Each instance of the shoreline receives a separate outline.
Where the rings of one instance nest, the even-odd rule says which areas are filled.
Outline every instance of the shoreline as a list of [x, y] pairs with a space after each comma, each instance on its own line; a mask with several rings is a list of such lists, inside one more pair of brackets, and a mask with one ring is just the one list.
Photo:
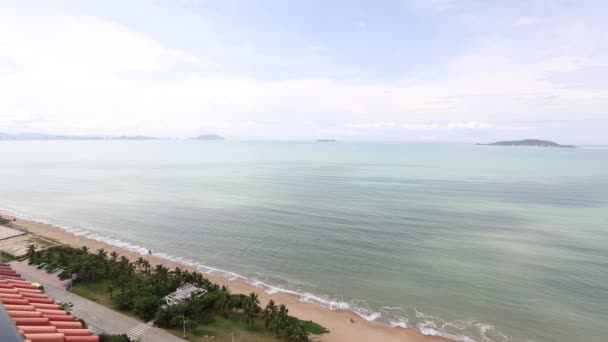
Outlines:
[[[157, 256], [153, 254], [150, 259], [152, 264], [162, 264], [170, 268], [178, 267], [199, 272], [211, 281], [228, 287], [232, 293], [243, 294], [254, 292], [259, 294], [260, 301], [264, 303], [271, 299], [280, 304], [284, 304], [288, 307], [290, 314], [304, 320], [311, 320], [320, 324], [327, 328], [331, 333], [313, 337], [317, 341], [327, 342], [350, 341], [392, 341], [413, 342], [454, 341], [445, 337], [434, 335], [425, 335], [414, 328], [392, 327], [381, 322], [369, 321], [352, 311], [343, 309], [330, 309], [315, 303], [301, 301], [297, 295], [283, 292], [269, 293], [263, 288], [238, 279], [229, 279], [221, 275], [206, 273], [198, 267], [181, 262]], [[86, 246], [92, 251], [102, 248], [109, 252], [114, 251], [132, 260], [142, 257], [142, 253], [84, 236], [77, 235], [61, 227], [27, 218], [23, 218], [4, 210], [0, 210], [2, 216], [10, 219], [17, 218], [13, 225], [23, 228], [32, 234], [42, 236], [70, 246], [78, 248]], [[352, 319], [357, 323], [351, 323]]]

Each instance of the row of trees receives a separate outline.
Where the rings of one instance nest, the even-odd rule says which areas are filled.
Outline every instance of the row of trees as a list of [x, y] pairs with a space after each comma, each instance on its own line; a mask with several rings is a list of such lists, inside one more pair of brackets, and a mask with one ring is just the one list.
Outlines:
[[[176, 268], [172, 270], [160, 264], [152, 267], [147, 260], [140, 257], [133, 262], [115, 252], [108, 253], [102, 248], [92, 253], [85, 247], [79, 249], [63, 246], [55, 246], [42, 251], [36, 250], [35, 246], [29, 246], [27, 253], [30, 263], [40, 264], [45, 263], [52, 268], [60, 267], [65, 270], [59, 277], [66, 279], [77, 273], [78, 282], [109, 283], [105, 289], [113, 301], [117, 309], [129, 311], [146, 321], [154, 319], [155, 325], [168, 328], [181, 327], [182, 319], [186, 319], [190, 328], [210, 323], [217, 314], [226, 317], [240, 316], [245, 326], [253, 326], [256, 321], [263, 320], [266, 331], [272, 331], [281, 339], [287, 341], [308, 341], [310, 333], [320, 333], [327, 332], [324, 328], [312, 322], [305, 322], [288, 315], [288, 309], [283, 305], [278, 306], [271, 300], [262, 310], [257, 293], [252, 293], [248, 296], [230, 293], [228, 288], [211, 282], [200, 273]], [[185, 282], [208, 290], [206, 296], [190, 299], [174, 306], [164, 306], [163, 297], [174, 291]]]

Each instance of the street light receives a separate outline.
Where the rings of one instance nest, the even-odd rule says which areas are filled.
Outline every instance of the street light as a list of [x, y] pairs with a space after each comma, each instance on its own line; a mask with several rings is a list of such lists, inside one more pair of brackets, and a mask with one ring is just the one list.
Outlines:
[[152, 251], [150, 250], [148, 250], [148, 268], [147, 273], [150, 274], [151, 272], [151, 259]]
[[72, 291], [73, 289], [73, 281], [76, 279], [77, 275], [76, 273], [71, 273], [70, 276], [69, 287], [69, 291]]
[[186, 338], [186, 328], [185, 324], [186, 320], [185, 319], [185, 315], [182, 315], [183, 325], [183, 337]]

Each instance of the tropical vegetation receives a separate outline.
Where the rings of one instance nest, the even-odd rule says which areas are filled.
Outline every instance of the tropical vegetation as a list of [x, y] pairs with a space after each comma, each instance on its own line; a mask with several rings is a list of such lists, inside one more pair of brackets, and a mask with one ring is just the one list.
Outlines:
[[132, 342], [132, 341], [126, 334], [116, 335], [103, 334], [99, 335], [99, 341], [102, 342]]
[[[40, 252], [34, 245], [29, 245], [26, 254], [31, 264], [43, 265], [47, 269], [64, 269], [58, 276], [63, 279], [73, 278], [76, 284], [100, 285], [116, 309], [130, 313], [146, 321], [153, 320], [156, 326], [170, 329], [183, 327], [184, 323], [189, 330], [196, 331], [197, 327], [212, 323], [217, 318], [230, 318], [239, 317], [244, 327], [253, 327], [257, 321], [263, 321], [264, 331], [274, 333], [278, 339], [286, 341], [309, 341], [311, 334], [320, 334], [328, 332], [325, 328], [311, 321], [303, 321], [288, 314], [289, 310], [283, 305], [278, 305], [272, 300], [262, 309], [257, 292], [248, 295], [232, 294], [228, 288], [212, 282], [198, 272], [178, 268], [170, 269], [161, 264], [153, 266], [145, 259], [141, 257], [132, 262], [127, 258], [115, 252], [108, 253], [103, 248], [91, 253], [86, 246], [80, 249], [64, 246], [52, 246]], [[170, 306], [164, 305], [163, 297], [171, 293], [185, 282], [208, 290], [207, 295], [200, 297], [193, 297], [179, 304]]]

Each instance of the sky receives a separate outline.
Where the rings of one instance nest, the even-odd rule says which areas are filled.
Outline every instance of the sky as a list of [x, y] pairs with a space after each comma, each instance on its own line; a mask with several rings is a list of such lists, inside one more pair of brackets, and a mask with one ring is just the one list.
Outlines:
[[149, 135], [182, 138], [203, 134], [219, 134], [231, 139], [313, 139], [484, 142], [511, 139], [538, 138], [574, 144], [608, 144], [608, 19], [607, 1], [530, 0], [526, 1], [452, 0], [310, 1], [205, 1], [201, 0], [133, 1], [0, 1], [0, 133], [35, 132], [65, 134]]

